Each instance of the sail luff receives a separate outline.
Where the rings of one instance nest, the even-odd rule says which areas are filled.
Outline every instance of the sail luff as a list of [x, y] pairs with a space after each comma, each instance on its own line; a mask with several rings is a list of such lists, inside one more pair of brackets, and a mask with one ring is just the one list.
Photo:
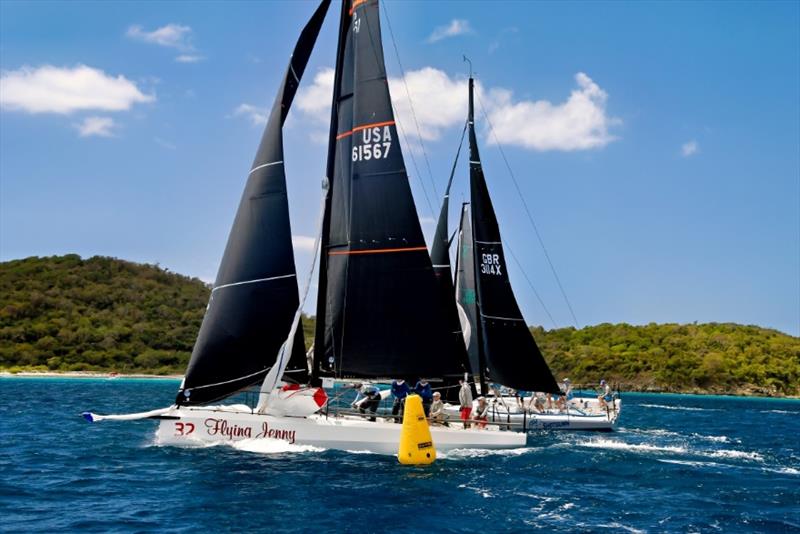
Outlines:
[[325, 183], [323, 185], [325, 196], [322, 229], [320, 239], [320, 251], [315, 333], [312, 369], [312, 382], [318, 385], [320, 376], [329, 376], [330, 372], [323, 369], [322, 362], [325, 357], [326, 337], [328, 318], [328, 252], [330, 245], [331, 210], [332, 198], [331, 194], [335, 172], [336, 158], [336, 140], [338, 129], [339, 106], [346, 40], [349, 27], [349, 15], [348, 0], [342, 0], [339, 21], [339, 28], [332, 99]]
[[483, 172], [474, 125], [474, 80], [469, 78], [469, 105], [470, 181], [474, 268], [479, 330], [481, 334], [480, 353], [491, 381], [516, 389], [557, 393], [559, 389], [520, 311], [511, 287], [498, 224]]
[[[283, 158], [282, 126], [290, 107], [331, 0], [322, 0], [300, 35], [280, 87], [251, 168], [226, 246], [208, 305], [183, 382], [176, 398], [176, 404], [203, 404], [223, 398], [263, 380], [290, 328], [299, 301], [291, 233]], [[304, 381], [307, 373], [303, 347], [294, 350], [287, 369], [293, 377]]]

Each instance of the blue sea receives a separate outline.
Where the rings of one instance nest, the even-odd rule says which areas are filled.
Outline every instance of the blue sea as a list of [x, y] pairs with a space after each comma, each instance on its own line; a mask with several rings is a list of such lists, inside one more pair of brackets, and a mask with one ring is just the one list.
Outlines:
[[530, 434], [526, 448], [496, 452], [469, 450], [447, 454], [428, 467], [401, 466], [394, 457], [311, 449], [283, 444], [250, 451], [225, 445], [203, 448], [181, 448], [154, 445], [155, 421], [86, 423], [79, 414], [88, 408], [99, 413], [140, 411], [166, 406], [174, 397], [178, 381], [151, 379], [0, 378], [0, 529], [4, 532], [331, 532], [655, 532], [800, 532], [800, 402], [791, 400], [624, 393], [620, 430], [602, 434], [546, 431]]

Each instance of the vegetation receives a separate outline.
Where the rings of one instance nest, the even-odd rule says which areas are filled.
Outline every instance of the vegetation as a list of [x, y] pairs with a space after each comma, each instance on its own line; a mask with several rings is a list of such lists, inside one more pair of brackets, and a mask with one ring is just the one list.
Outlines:
[[106, 257], [95, 257], [83, 260], [77, 254], [57, 257], [30, 258], [2, 263], [0, 269], [0, 367], [66, 371], [107, 371], [170, 374], [184, 372], [211, 290], [200, 280], [171, 273], [157, 266], [143, 265]]
[[[0, 263], [0, 368], [7, 370], [104, 371], [168, 374], [179, 374], [185, 370], [211, 289], [199, 279], [182, 276], [153, 265], [142, 265], [106, 257], [95, 257], [85, 260], [74, 254], [60, 257], [30, 258]], [[575, 383], [594, 384], [602, 377], [626, 390], [684, 391], [800, 396], [800, 338], [760, 327], [731, 324], [651, 324], [643, 326], [603, 324], [578, 329], [570, 328], [548, 330], [537, 327], [531, 329], [558, 380], [567, 376]], [[307, 345], [313, 341], [314, 317], [303, 319]]]

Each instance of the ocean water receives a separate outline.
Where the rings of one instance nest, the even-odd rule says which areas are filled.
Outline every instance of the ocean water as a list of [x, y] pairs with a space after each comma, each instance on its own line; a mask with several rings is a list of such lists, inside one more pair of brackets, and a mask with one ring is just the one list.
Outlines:
[[670, 395], [624, 394], [620, 429], [614, 433], [532, 432], [524, 449], [495, 452], [468, 450], [450, 453], [428, 467], [403, 467], [392, 457], [370, 454], [353, 454], [268, 442], [235, 447], [180, 448], [154, 445], [155, 421], [87, 423], [78, 415], [87, 408], [99, 413], [141, 411], [165, 406], [173, 399], [178, 384], [175, 380], [0, 378], [0, 529], [4, 532], [270, 532], [343, 531], [364, 533], [388, 531], [475, 532], [800, 532], [800, 401]]

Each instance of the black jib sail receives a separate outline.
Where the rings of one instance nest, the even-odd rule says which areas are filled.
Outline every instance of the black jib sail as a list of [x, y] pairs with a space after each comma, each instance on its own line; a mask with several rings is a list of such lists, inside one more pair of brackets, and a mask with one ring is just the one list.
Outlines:
[[[455, 297], [455, 293], [449, 253], [450, 243], [448, 225], [450, 191], [455, 174], [466, 128], [466, 124], [461, 138], [462, 144], [459, 145], [445, 192], [431, 248], [431, 258], [435, 275], [438, 283], [439, 293], [447, 314], [449, 331], [459, 345], [463, 344], [464, 339]], [[457, 387], [445, 389], [447, 400], [456, 401], [458, 396], [458, 391]], [[466, 369], [470, 369], [471, 365], [466, 353], [462, 351], [463, 355], [463, 364]], [[446, 385], [456, 386], [458, 382], [454, 379], [449, 381]]]
[[472, 228], [474, 245], [473, 255], [482, 362], [488, 370], [488, 379], [506, 386], [527, 391], [558, 392], [559, 388], [528, 328], [516, 302], [508, 275], [498, 223], [484, 177], [475, 133], [473, 101], [474, 85], [471, 77], [469, 83], [469, 114], [468, 118], [470, 153], [470, 177]]
[[[287, 335], [299, 303], [297, 279], [293, 253], [284, 167], [282, 128], [331, 0], [323, 0], [301, 33], [292, 55], [261, 140], [227, 243], [208, 306], [176, 403], [180, 405], [201, 404], [220, 399], [263, 380]], [[308, 373], [301, 327], [284, 378], [305, 383]]]
[[384, 62], [377, 0], [353, 0], [343, 5], [335, 76], [328, 167], [329, 188], [323, 225], [314, 363], [315, 376], [362, 377], [423, 377], [433, 378], [463, 373], [458, 346], [450, 333], [410, 188], [393, 114]]

